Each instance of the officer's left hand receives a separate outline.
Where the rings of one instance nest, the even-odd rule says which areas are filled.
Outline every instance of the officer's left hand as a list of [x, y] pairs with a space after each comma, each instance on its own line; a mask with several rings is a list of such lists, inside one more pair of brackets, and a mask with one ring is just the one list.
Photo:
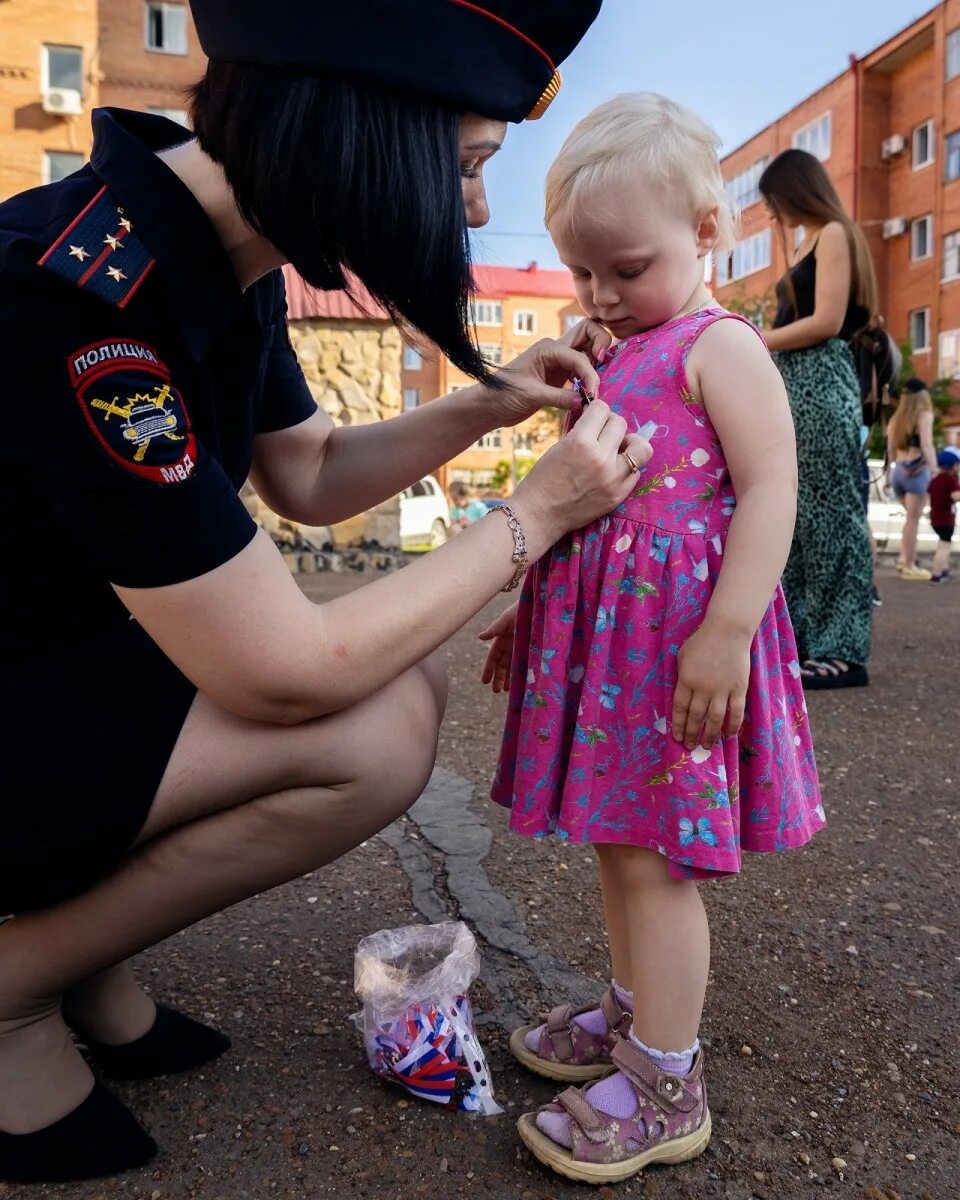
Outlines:
[[567, 410], [579, 410], [582, 402], [579, 394], [565, 385], [577, 377], [591, 399], [598, 396], [600, 382], [594, 365], [600, 363], [612, 340], [609, 333], [596, 322], [584, 320], [559, 339], [538, 341], [497, 373], [507, 387], [502, 391], [481, 387], [484, 404], [491, 412], [491, 428], [515, 425], [527, 419], [543, 407], [552, 407]]

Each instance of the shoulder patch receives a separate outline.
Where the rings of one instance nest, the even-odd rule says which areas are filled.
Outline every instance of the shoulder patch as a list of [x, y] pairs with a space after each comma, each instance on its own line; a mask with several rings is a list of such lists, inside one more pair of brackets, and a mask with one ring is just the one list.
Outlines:
[[134, 474], [158, 484], [178, 484], [190, 479], [197, 465], [197, 443], [182, 396], [172, 385], [169, 370], [152, 347], [138, 341], [124, 340], [103, 340], [76, 351], [66, 361], [71, 383], [86, 422], [103, 449], [116, 463]]
[[152, 269], [155, 260], [133, 232], [133, 223], [105, 185], [38, 261], [40, 265], [68, 282], [120, 308], [124, 308]]

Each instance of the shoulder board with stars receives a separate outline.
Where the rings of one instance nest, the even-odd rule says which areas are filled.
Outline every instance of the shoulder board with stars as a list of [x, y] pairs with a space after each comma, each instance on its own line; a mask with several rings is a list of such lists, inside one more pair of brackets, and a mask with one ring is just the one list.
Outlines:
[[39, 265], [86, 292], [91, 293], [119, 308], [125, 308], [156, 262], [133, 232], [133, 225], [105, 185], [70, 224], [39, 260]]

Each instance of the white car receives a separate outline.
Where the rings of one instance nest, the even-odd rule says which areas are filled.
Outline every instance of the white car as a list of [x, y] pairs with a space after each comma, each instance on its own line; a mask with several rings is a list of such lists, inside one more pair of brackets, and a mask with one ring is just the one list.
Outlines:
[[451, 524], [447, 499], [437, 480], [428, 475], [404, 491], [400, 497], [400, 538], [402, 546], [428, 545], [434, 548], [443, 544], [448, 537]]
[[[885, 465], [878, 459], [869, 459], [868, 464], [870, 475], [870, 484], [868, 510], [868, 522], [878, 550], [892, 552], [899, 550], [906, 511], [891, 489], [887, 489]], [[938, 540], [929, 523], [929, 509], [926, 505], [918, 526], [918, 551], [933, 553]]]

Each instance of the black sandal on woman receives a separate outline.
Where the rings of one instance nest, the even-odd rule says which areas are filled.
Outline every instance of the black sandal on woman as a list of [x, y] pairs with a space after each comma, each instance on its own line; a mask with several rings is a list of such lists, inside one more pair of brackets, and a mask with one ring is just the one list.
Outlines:
[[68, 1005], [64, 1005], [64, 1017], [97, 1067], [105, 1073], [116, 1078], [140, 1079], [178, 1073], [196, 1068], [222, 1055], [231, 1045], [230, 1039], [224, 1034], [166, 1006], [158, 1005], [155, 1023], [148, 1032], [132, 1042], [116, 1045], [100, 1042], [87, 1035], [79, 1024], [71, 1019]]
[[808, 659], [801, 666], [801, 680], [804, 690], [831, 690], [844, 688], [868, 686], [869, 682], [868, 672], [865, 666], [853, 664], [837, 659], [820, 660]]
[[0, 1180], [19, 1183], [64, 1182], [111, 1176], [144, 1165], [154, 1157], [158, 1149], [157, 1144], [142, 1128], [126, 1107], [102, 1085], [96, 1083], [90, 1094], [77, 1108], [53, 1124], [34, 1132], [16, 1135], [0, 1132]]

